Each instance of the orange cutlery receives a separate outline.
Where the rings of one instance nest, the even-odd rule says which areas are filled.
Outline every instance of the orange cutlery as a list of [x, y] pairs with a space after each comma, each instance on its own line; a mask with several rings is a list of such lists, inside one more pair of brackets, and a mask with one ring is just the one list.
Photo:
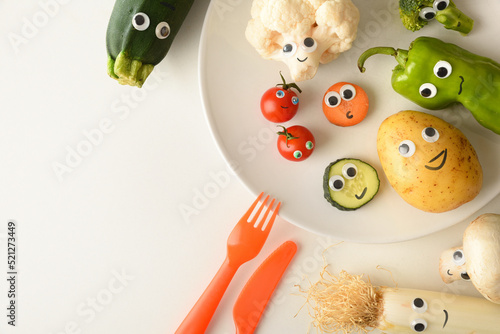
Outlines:
[[269, 198], [268, 194], [253, 216], [252, 215], [263, 194], [262, 192], [236, 225], [230, 234], [227, 241], [227, 253], [226, 258], [222, 265], [204, 292], [200, 297], [177, 330], [175, 334], [204, 334], [229, 284], [237, 270], [241, 265], [257, 256], [265, 243], [280, 207], [281, 203], [277, 204], [267, 224], [265, 224], [266, 220], [272, 209], [275, 199], [272, 199], [265, 212], [260, 218], [263, 209]]
[[286, 241], [267, 257], [250, 278], [241, 292], [233, 308], [233, 317], [236, 329], [236, 334], [253, 334], [266, 307], [273, 293], [285, 271], [297, 250], [297, 245], [292, 241]]

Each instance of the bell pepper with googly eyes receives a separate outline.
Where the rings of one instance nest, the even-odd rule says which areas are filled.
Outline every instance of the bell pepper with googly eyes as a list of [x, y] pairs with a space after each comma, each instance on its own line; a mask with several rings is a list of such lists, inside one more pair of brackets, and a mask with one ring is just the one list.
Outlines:
[[331, 86], [325, 93], [323, 99], [322, 106], [325, 117], [332, 123], [339, 126], [352, 126], [358, 124], [366, 117], [369, 106], [369, 102], [367, 94], [360, 86], [345, 82], [340, 82]]
[[403, 24], [408, 30], [415, 31], [419, 30], [433, 20], [440, 22], [447, 29], [457, 31], [466, 36], [472, 30], [474, 22], [472, 19], [459, 10], [452, 0], [399, 0], [399, 10], [401, 19]]
[[430, 37], [418, 37], [411, 44], [408, 50], [398, 49], [390, 47], [377, 47], [371, 48], [362, 53], [358, 60], [358, 67], [361, 72], [365, 72], [364, 62], [370, 57], [377, 54], [392, 55], [399, 64], [393, 69], [391, 84], [394, 90], [398, 93], [422, 107], [433, 110], [443, 109], [455, 103], [460, 103], [471, 112], [474, 117], [481, 125], [500, 135], [500, 64], [488, 58], [474, 54], [454, 44], [444, 42], [436, 38]]

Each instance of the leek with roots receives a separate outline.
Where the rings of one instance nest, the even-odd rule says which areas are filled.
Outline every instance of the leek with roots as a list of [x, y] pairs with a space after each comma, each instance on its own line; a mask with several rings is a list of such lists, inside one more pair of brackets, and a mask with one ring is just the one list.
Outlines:
[[382, 287], [373, 286], [370, 282], [365, 282], [361, 276], [352, 275], [342, 270], [338, 278], [326, 272], [322, 273], [320, 281], [314, 284], [306, 291], [308, 304], [312, 310], [311, 314], [314, 319], [313, 325], [325, 333], [334, 333], [338, 332], [349, 333], [357, 331], [367, 332], [376, 328], [386, 333], [392, 333], [405, 334], [422, 332], [428, 334], [448, 333], [453, 334], [498, 334], [500, 329], [500, 305], [491, 302], [483, 298], [456, 295], [447, 293], [420, 290]]

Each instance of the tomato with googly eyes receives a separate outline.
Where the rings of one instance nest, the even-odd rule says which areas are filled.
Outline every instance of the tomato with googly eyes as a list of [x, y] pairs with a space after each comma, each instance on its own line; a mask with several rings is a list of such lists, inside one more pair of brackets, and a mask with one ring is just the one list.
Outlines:
[[315, 139], [313, 135], [306, 127], [297, 125], [286, 128], [282, 126], [283, 131], [276, 133], [279, 135], [277, 143], [278, 150], [283, 157], [291, 161], [302, 161], [308, 158], [313, 153], [315, 146]]
[[282, 83], [276, 85], [276, 86], [269, 89], [264, 93], [261, 99], [260, 104], [261, 111], [265, 118], [271, 122], [278, 123], [286, 122], [292, 119], [297, 113], [299, 105], [299, 99], [296, 93], [292, 88], [296, 89], [300, 94], [302, 90], [294, 83], [287, 83], [281, 74]]
[[359, 123], [366, 117], [369, 106], [369, 102], [367, 94], [360, 86], [346, 82], [340, 82], [331, 86], [324, 95], [322, 104], [324, 113], [327, 119], [332, 123], [336, 125], [345, 127], [355, 125]]

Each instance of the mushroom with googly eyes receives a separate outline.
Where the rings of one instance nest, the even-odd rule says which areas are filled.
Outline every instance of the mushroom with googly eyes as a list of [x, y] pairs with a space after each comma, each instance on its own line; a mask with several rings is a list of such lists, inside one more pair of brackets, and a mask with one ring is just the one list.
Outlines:
[[470, 281], [481, 294], [487, 299], [494, 303], [500, 304], [500, 214], [487, 213], [479, 216], [470, 223], [466, 229], [463, 236], [463, 245], [445, 250], [440, 257], [439, 271], [443, 281], [448, 284], [458, 280], [463, 280]]

